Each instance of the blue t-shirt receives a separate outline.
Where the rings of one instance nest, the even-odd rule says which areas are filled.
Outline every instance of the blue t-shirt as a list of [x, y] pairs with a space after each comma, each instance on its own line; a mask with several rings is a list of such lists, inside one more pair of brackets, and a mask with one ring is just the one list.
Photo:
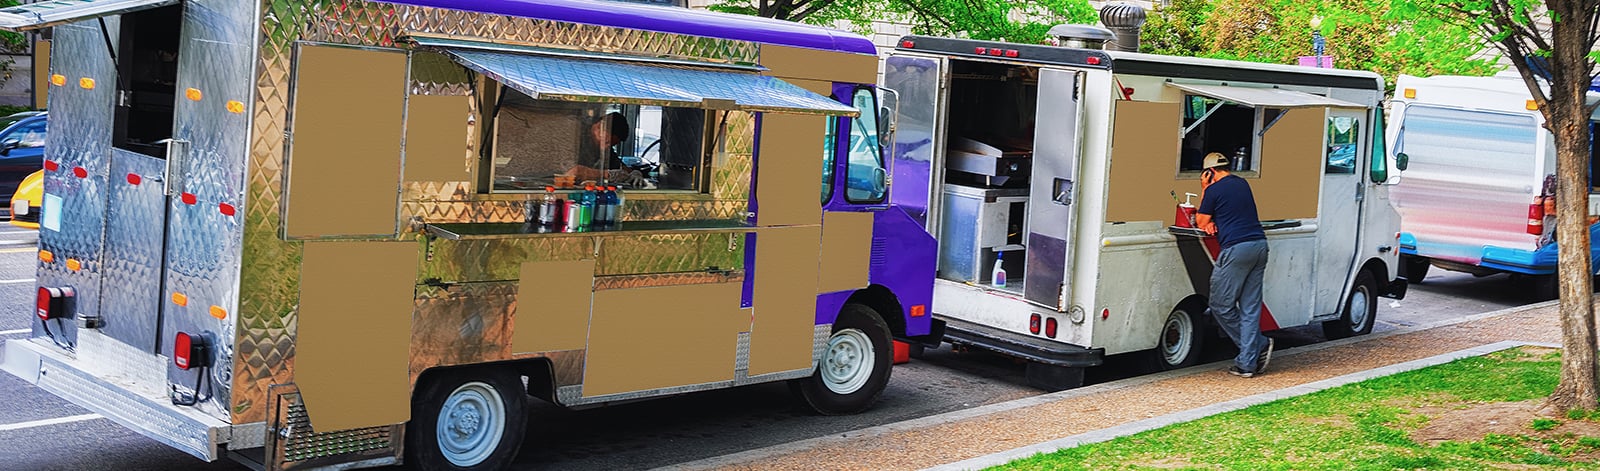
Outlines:
[[1206, 187], [1198, 213], [1210, 215], [1217, 229], [1217, 235], [1221, 250], [1242, 242], [1265, 239], [1265, 235], [1260, 223], [1256, 206], [1249, 184], [1243, 179], [1235, 175], [1228, 175]]

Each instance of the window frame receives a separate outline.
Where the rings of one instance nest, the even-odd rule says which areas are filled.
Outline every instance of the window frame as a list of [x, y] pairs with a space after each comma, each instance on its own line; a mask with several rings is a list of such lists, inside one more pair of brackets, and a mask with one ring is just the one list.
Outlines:
[[[855, 86], [850, 95], [851, 105], [856, 107], [861, 116], [851, 118], [841, 118], [840, 122], [849, 127], [849, 139], [845, 141], [845, 162], [843, 190], [845, 201], [851, 204], [863, 204], [868, 205], [885, 203], [889, 199], [888, 168], [885, 161], [881, 138], [878, 134], [879, 129], [878, 101], [874, 86]], [[858, 127], [870, 134], [862, 134], [863, 138], [870, 136], [873, 140], [871, 149], [876, 173], [875, 177], [881, 188], [875, 198], [857, 199], [851, 197], [852, 158], [855, 154], [855, 131]], [[863, 109], [854, 102], [864, 93], [870, 100], [870, 109]], [[863, 121], [860, 117], [869, 115], [873, 117], [872, 126], [858, 125]]]
[[[1180, 103], [1180, 117], [1182, 121], [1189, 121], [1191, 100], [1195, 98], [1214, 101], [1193, 123], [1181, 123], [1178, 143], [1179, 149], [1177, 162], [1178, 166], [1177, 173], [1179, 177], [1198, 179], [1203, 169], [1183, 169], [1183, 154], [1185, 141], [1191, 132], [1211, 118], [1214, 113], [1221, 110], [1224, 104], [1251, 110], [1250, 149], [1247, 161], [1249, 164], [1248, 168], [1238, 170], [1228, 169], [1231, 173], [1246, 178], [1258, 178], [1261, 166], [1262, 149], [1265, 135], [1279, 120], [1295, 108], [1265, 107], [1251, 106], [1191, 92], [1185, 92]], [[1202, 146], [1202, 153], [1219, 152]], [[1233, 154], [1224, 152], [1231, 159], [1235, 158]]]

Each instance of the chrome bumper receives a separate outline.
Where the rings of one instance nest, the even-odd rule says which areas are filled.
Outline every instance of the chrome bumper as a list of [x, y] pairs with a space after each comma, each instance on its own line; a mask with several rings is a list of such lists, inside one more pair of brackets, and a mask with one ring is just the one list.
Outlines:
[[143, 435], [207, 461], [217, 460], [226, 449], [242, 449], [262, 447], [265, 440], [265, 422], [258, 422], [236, 426], [187, 408], [172, 405], [166, 393], [158, 386], [93, 373], [76, 359], [52, 346], [40, 345], [31, 340], [7, 340], [0, 347], [0, 369], [19, 377], [53, 394], [108, 418]]

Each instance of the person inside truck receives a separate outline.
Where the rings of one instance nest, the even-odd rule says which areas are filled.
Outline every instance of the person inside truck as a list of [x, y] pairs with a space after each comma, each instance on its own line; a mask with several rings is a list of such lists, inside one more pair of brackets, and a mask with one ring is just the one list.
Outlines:
[[1268, 246], [1248, 181], [1229, 173], [1231, 160], [1222, 154], [1213, 152], [1205, 155], [1201, 174], [1202, 196], [1196, 219], [1200, 228], [1217, 237], [1220, 250], [1216, 265], [1211, 275], [1208, 311], [1240, 350], [1229, 370], [1230, 374], [1247, 378], [1264, 373], [1273, 350], [1273, 340], [1261, 334], [1260, 323], [1263, 295], [1263, 277], [1268, 258]]
[[585, 135], [585, 141], [580, 150], [577, 163], [567, 172], [575, 177], [576, 181], [601, 180], [641, 187], [648, 183], [640, 171], [627, 168], [620, 156], [618, 147], [629, 135], [632, 129], [623, 113], [613, 111], [605, 114], [589, 123]]

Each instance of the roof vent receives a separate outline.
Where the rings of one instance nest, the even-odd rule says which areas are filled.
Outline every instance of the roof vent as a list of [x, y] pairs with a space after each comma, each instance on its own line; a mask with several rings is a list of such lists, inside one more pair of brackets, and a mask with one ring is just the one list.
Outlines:
[[1100, 50], [1105, 48], [1105, 43], [1113, 41], [1116, 37], [1111, 30], [1098, 26], [1074, 24], [1061, 24], [1051, 28], [1046, 34], [1059, 39], [1059, 46], [1075, 48]]
[[1111, 44], [1110, 49], [1128, 52], [1138, 52], [1140, 30], [1147, 18], [1145, 10], [1140, 6], [1122, 3], [1117, 3], [1104, 6], [1100, 11], [1101, 22], [1116, 35], [1115, 41]]

